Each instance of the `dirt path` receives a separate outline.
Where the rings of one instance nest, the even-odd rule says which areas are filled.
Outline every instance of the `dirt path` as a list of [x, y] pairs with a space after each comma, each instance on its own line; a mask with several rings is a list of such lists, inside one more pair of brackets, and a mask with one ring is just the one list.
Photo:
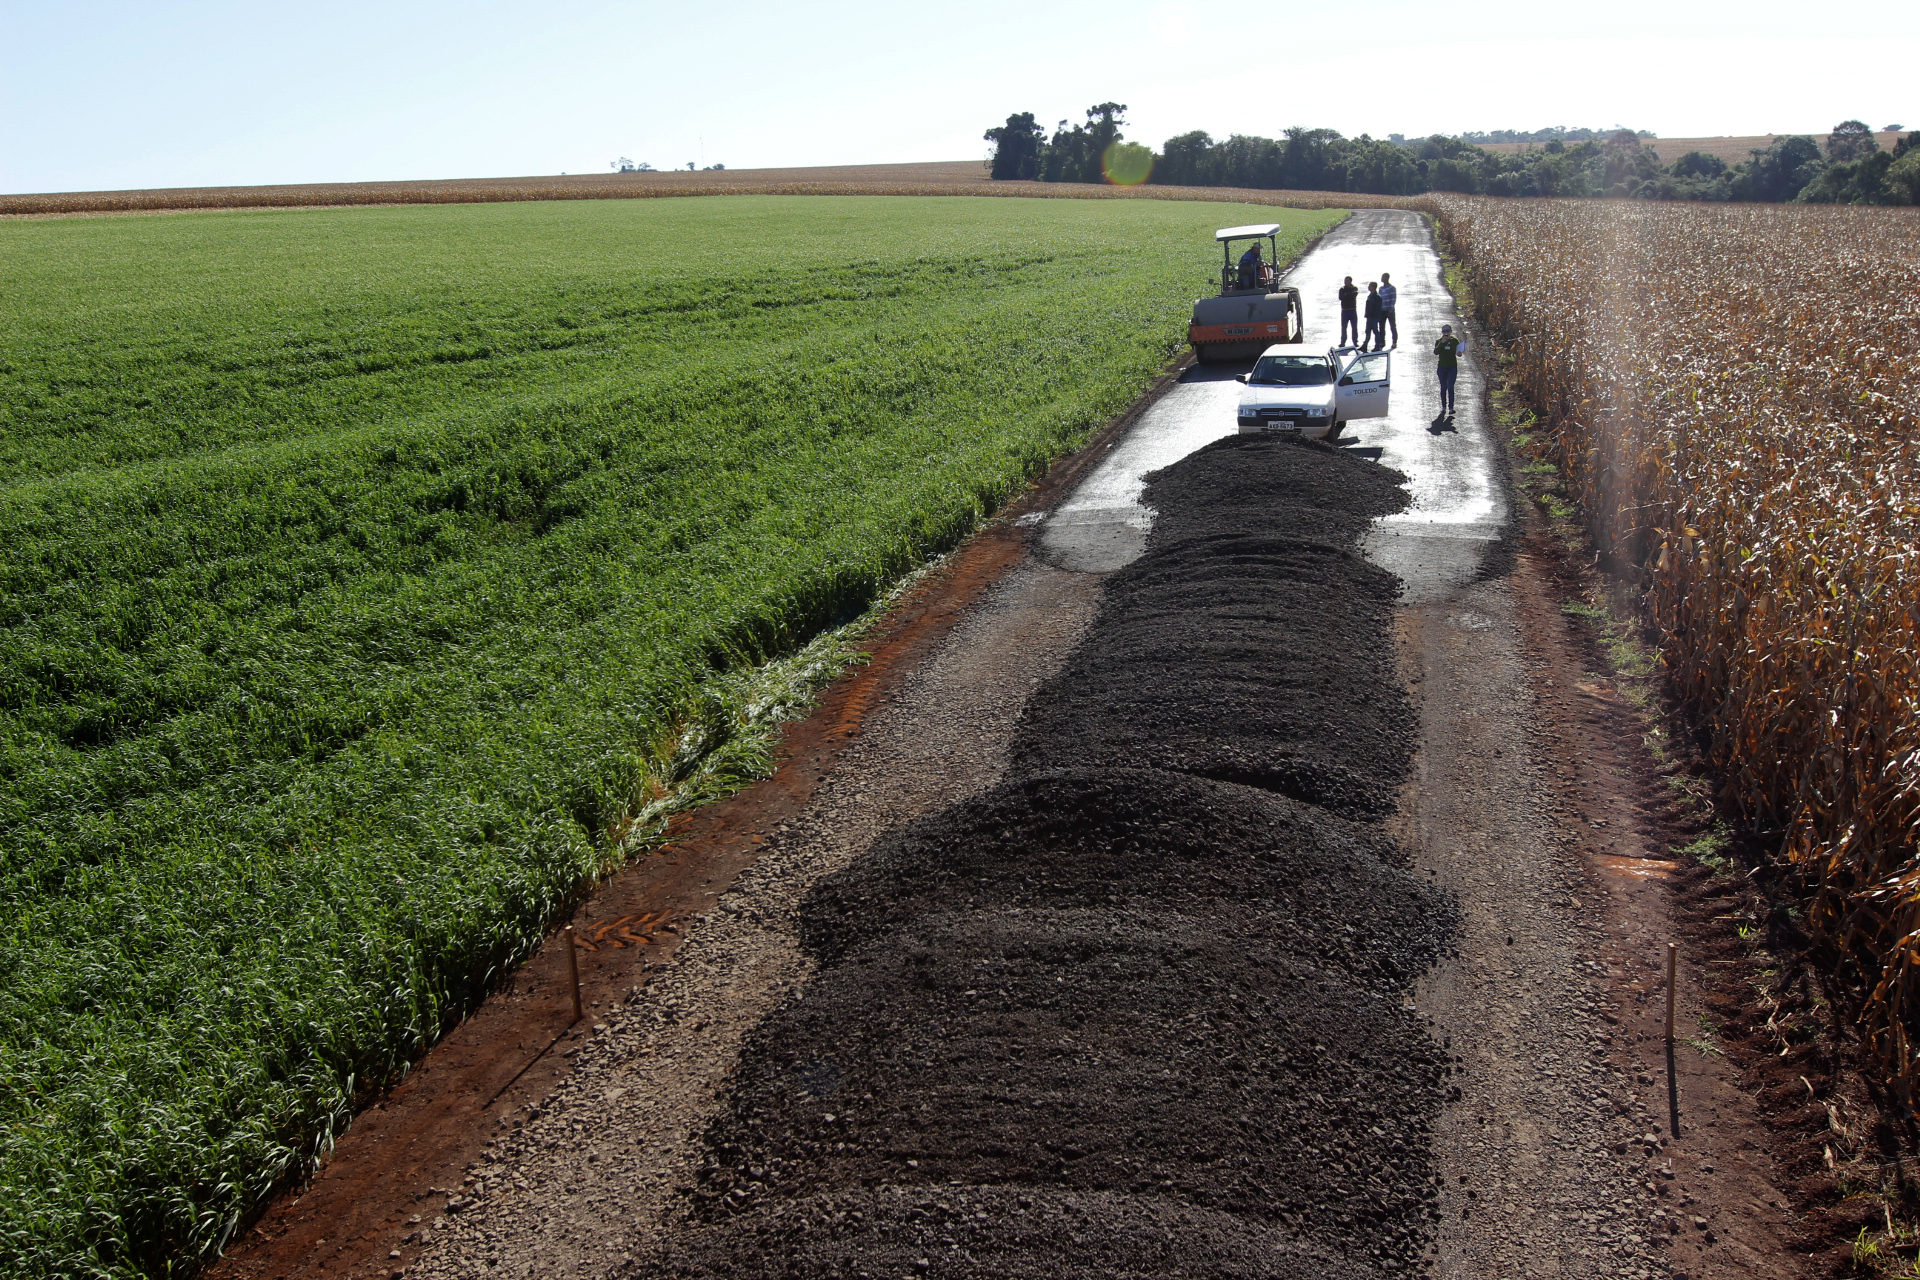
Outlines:
[[1419, 1001], [1464, 1067], [1461, 1097], [1444, 1117], [1438, 1145], [1446, 1189], [1435, 1274], [1451, 1277], [1791, 1277], [1808, 1273], [1787, 1245], [1799, 1233], [1766, 1148], [1771, 1136], [1723, 1057], [1698, 1048], [1701, 1000], [1682, 964], [1673, 1092], [1664, 1047], [1665, 943], [1688, 941], [1675, 924], [1671, 864], [1652, 804], [1659, 787], [1631, 716], [1587, 665], [1561, 611], [1548, 559], [1524, 545], [1515, 575], [1401, 614], [1400, 657], [1421, 707], [1423, 749], [1402, 816], [1420, 867], [1458, 895], [1464, 910], [1459, 952], [1423, 983]]
[[[1354, 218], [1296, 269], [1312, 287], [1389, 263], [1403, 292], [1393, 417], [1349, 434], [1413, 476], [1414, 508], [1376, 530], [1368, 554], [1413, 584], [1395, 622], [1399, 674], [1413, 691], [1422, 734], [1417, 769], [1394, 823], [1419, 872], [1458, 895], [1464, 919], [1456, 953], [1420, 985], [1416, 1006], [1461, 1069], [1434, 1142], [1444, 1187], [1431, 1271], [1446, 1277], [1797, 1275], [1760, 1128], [1720, 1060], [1688, 1050], [1678, 1064], [1679, 1137], [1673, 1133], [1657, 1024], [1661, 989], [1647, 968], [1670, 932], [1661, 836], [1644, 812], [1646, 773], [1564, 625], [1551, 572], [1523, 546], [1511, 576], [1475, 581], [1473, 568], [1504, 553], [1505, 498], [1469, 368], [1457, 423], [1436, 421], [1420, 349], [1451, 309], [1422, 226], [1401, 212]], [[745, 1035], [812, 971], [797, 942], [795, 907], [810, 886], [859, 857], [883, 830], [985, 790], [1000, 778], [1027, 694], [1065, 664], [1095, 613], [1104, 577], [1138, 545], [1136, 516], [1063, 487], [1043, 503], [1070, 516], [1050, 532], [1035, 515], [1005, 523], [972, 604], [866, 696], [842, 696], [811, 724], [806, 747], [760, 795], [738, 797], [722, 820], [728, 853], [706, 865], [682, 849], [676, 930], [602, 972], [592, 1024], [550, 1050], [476, 1115], [465, 1136], [354, 1202], [347, 1176], [281, 1239], [300, 1248], [239, 1250], [222, 1271], [235, 1276], [605, 1277], [651, 1249], [683, 1200]], [[1198, 371], [1080, 465], [1100, 480], [1085, 493], [1126, 492], [1131, 457], [1163, 462], [1151, 439], [1208, 440], [1207, 415], [1228, 407], [1237, 388]], [[531, 994], [552, 1001], [557, 955]], [[485, 1020], [476, 1018], [469, 1053], [486, 1053]], [[452, 1153], [469, 1161], [457, 1181], [444, 1170]], [[620, 903], [602, 903], [587, 914], [614, 920]]]

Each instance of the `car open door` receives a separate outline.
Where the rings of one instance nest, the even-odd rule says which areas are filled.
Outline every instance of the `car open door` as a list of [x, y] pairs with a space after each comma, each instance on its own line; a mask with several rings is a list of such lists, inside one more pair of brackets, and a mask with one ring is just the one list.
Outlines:
[[1386, 416], [1388, 411], [1391, 351], [1358, 354], [1342, 369], [1336, 388], [1336, 409], [1338, 419], [1343, 422]]

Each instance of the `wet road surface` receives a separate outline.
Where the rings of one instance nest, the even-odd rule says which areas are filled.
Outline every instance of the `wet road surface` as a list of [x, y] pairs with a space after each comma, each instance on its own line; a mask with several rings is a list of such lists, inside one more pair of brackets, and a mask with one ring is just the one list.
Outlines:
[[1132, 430], [1111, 446], [1108, 456], [1048, 515], [1040, 537], [1041, 556], [1057, 567], [1079, 572], [1107, 573], [1125, 566], [1143, 553], [1154, 513], [1140, 502], [1145, 475], [1176, 462], [1219, 437], [1237, 432], [1236, 407], [1241, 386], [1234, 378], [1244, 365], [1194, 365], [1143, 414]]
[[[1398, 290], [1399, 333], [1389, 416], [1346, 425], [1340, 443], [1407, 474], [1412, 504], [1406, 512], [1380, 520], [1365, 542], [1370, 559], [1403, 579], [1409, 605], [1437, 599], [1471, 580], [1509, 516], [1496, 479], [1496, 448], [1484, 418], [1480, 373], [1464, 347], [1455, 418], [1441, 418], [1431, 349], [1443, 323], [1462, 329], [1426, 224], [1418, 214], [1396, 210], [1356, 211], [1284, 275], [1285, 283], [1302, 290], [1309, 349], [1326, 349], [1339, 340], [1337, 290], [1348, 274], [1360, 285], [1389, 272]], [[1056, 567], [1083, 572], [1111, 572], [1139, 556], [1153, 516], [1139, 501], [1144, 476], [1235, 430], [1241, 365], [1194, 366], [1148, 410], [1072, 494], [1049, 514], [1040, 537], [1041, 554]]]

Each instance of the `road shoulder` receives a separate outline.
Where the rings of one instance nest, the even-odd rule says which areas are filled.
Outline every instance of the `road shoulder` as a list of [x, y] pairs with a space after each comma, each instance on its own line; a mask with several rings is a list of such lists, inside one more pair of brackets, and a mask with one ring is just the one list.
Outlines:
[[[1402, 810], [1418, 866], [1461, 898], [1463, 924], [1458, 952], [1423, 983], [1417, 1000], [1463, 1072], [1438, 1138], [1445, 1185], [1434, 1272], [1441, 1277], [1796, 1277], [1807, 1271], [1792, 1246], [1799, 1229], [1770, 1149], [1770, 1131], [1732, 1067], [1699, 1032], [1707, 995], [1696, 978], [1683, 886], [1657, 802], [1662, 786], [1633, 715], [1592, 660], [1564, 610], [1557, 552], [1537, 512], [1524, 507], [1514, 572], [1400, 614], [1399, 659], [1421, 710], [1423, 753]], [[1669, 1060], [1664, 1036], [1666, 947], [1680, 942], [1679, 1045]]]

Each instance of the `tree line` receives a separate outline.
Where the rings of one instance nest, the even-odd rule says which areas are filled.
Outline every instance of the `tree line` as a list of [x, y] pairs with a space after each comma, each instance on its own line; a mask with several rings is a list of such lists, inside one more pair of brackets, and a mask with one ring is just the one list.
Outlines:
[[[1276, 139], [1242, 134], [1218, 141], [1200, 130], [1168, 139], [1157, 152], [1122, 137], [1126, 105], [1107, 101], [1089, 109], [1085, 123], [1060, 122], [1050, 136], [1031, 113], [1017, 113], [983, 135], [993, 146], [988, 163], [991, 178], [1064, 182], [1114, 182], [1409, 195], [1437, 191], [1506, 196], [1560, 196], [1674, 200], [1888, 204], [1920, 204], [1920, 130], [1907, 134], [1889, 152], [1866, 124], [1856, 120], [1841, 122], [1823, 142], [1807, 135], [1781, 137], [1736, 165], [1696, 149], [1663, 164], [1645, 132], [1551, 129], [1524, 136], [1507, 131], [1420, 139], [1345, 137], [1333, 129], [1292, 127]], [[1508, 136], [1538, 144], [1510, 154], [1488, 151], [1475, 142]]]

